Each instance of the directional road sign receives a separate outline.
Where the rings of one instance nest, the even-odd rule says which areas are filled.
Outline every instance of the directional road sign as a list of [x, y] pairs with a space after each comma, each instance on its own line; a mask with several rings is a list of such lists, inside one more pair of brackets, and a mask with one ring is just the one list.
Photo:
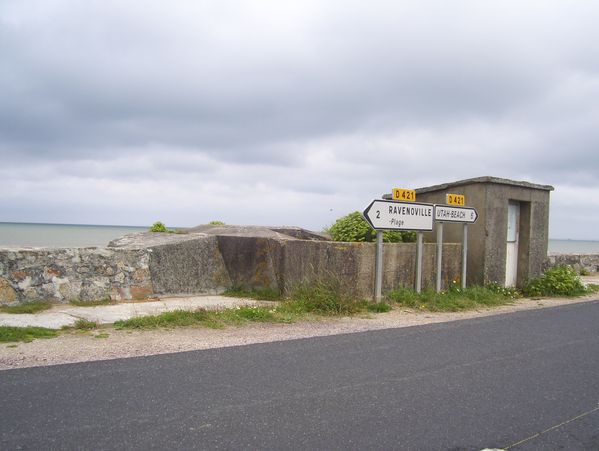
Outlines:
[[473, 208], [442, 205], [435, 205], [434, 220], [438, 222], [470, 223], [475, 223], [478, 217], [477, 211]]
[[364, 217], [374, 230], [399, 230], [422, 231], [431, 231], [433, 228], [433, 218], [434, 206], [430, 204], [411, 202], [405, 202], [382, 200], [374, 200], [363, 212]]

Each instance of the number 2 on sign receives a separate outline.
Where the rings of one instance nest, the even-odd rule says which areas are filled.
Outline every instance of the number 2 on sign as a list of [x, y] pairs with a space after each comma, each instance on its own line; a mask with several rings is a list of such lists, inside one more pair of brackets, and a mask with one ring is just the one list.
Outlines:
[[392, 192], [393, 196], [392, 195], [393, 200], [411, 201], [415, 201], [416, 199], [416, 194], [415, 190], [397, 188], [393, 188]]

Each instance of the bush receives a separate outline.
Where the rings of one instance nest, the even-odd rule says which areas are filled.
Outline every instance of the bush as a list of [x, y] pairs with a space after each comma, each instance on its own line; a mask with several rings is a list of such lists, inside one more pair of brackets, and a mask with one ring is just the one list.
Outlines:
[[151, 226], [150, 231], [151, 232], [168, 232], [168, 230], [165, 225], [165, 224], [159, 221], [157, 221]]
[[222, 221], [216, 220], [214, 220], [209, 222], [209, 225], [224, 225], [226, 224]]
[[528, 282], [523, 291], [525, 295], [530, 297], [545, 296], [553, 296], [557, 295], [566, 296], [575, 296], [584, 294], [588, 292], [587, 288], [584, 286], [575, 270], [569, 266], [557, 266], [546, 271], [541, 277], [532, 280]]
[[[336, 220], [336, 221], [327, 231], [331, 236], [334, 241], [355, 242], [371, 242], [376, 240], [376, 231], [372, 229], [366, 220], [362, 216], [360, 212], [356, 211]], [[386, 231], [383, 235], [384, 242], [389, 242], [393, 243], [402, 242], [413, 242], [416, 238], [415, 232], [391, 231]]]

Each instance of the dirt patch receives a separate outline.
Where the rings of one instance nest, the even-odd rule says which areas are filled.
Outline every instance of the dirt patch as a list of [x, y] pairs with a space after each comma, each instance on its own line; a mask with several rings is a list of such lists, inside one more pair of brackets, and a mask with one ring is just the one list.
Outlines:
[[132, 357], [269, 342], [393, 328], [398, 328], [466, 319], [592, 301], [597, 299], [597, 295], [574, 299], [548, 299], [536, 300], [526, 299], [518, 300], [514, 304], [488, 309], [457, 313], [434, 313], [397, 308], [388, 313], [347, 318], [339, 318], [300, 322], [293, 324], [274, 324], [254, 323], [240, 328], [232, 327], [221, 330], [198, 328], [180, 328], [169, 330], [132, 331], [116, 330], [110, 327], [99, 329], [88, 333], [76, 331], [70, 332], [53, 339], [35, 341], [30, 343], [0, 344], [0, 369], [7, 369]]

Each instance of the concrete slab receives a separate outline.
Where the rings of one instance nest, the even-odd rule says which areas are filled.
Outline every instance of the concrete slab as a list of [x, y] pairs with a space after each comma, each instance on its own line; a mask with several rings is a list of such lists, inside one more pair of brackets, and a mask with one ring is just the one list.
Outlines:
[[34, 314], [14, 314], [0, 313], [0, 326], [25, 327], [29, 326], [59, 329], [64, 326], [73, 326], [78, 319], [83, 319], [101, 324], [111, 324], [119, 320], [124, 320], [136, 317], [155, 315], [168, 311], [182, 310], [191, 311], [200, 309], [219, 310], [244, 306], [275, 306], [277, 302], [260, 301], [220, 296], [191, 296], [187, 297], [173, 297], [163, 298], [158, 301], [126, 303], [88, 307], [77, 307], [70, 305], [57, 305], [48, 310]]
[[599, 285], [599, 274], [595, 273], [597, 274], [593, 274], [586, 276], [581, 276], [581, 278], [582, 282], [586, 285], [592, 284]]

